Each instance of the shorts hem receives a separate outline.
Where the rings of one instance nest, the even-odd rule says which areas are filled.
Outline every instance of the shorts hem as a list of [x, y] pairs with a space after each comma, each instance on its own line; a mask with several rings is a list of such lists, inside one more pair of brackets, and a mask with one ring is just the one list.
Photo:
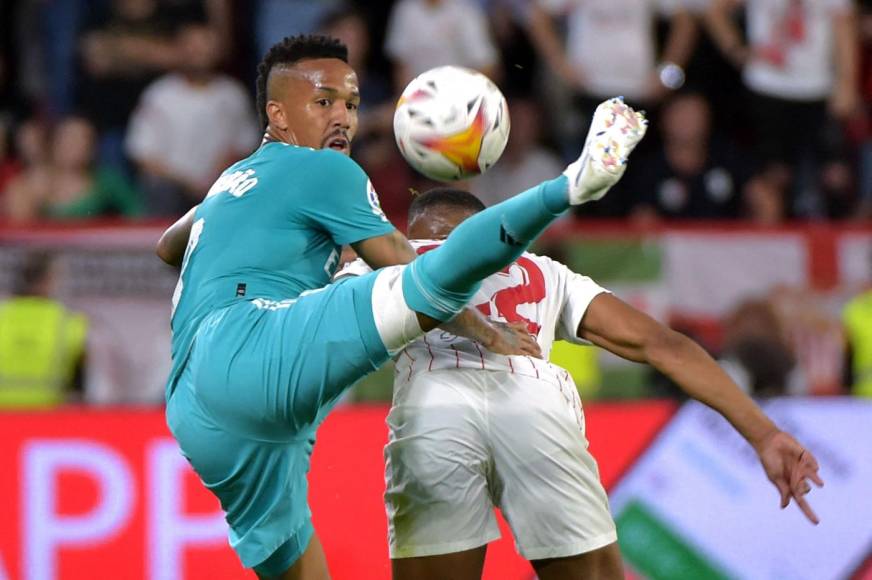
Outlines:
[[517, 546], [518, 551], [526, 560], [538, 560], [560, 558], [578, 555], [602, 548], [610, 544], [617, 542], [617, 533], [615, 529], [607, 533], [602, 534], [593, 538], [568, 544], [557, 546], [535, 547], [526, 548], [521, 546]]
[[253, 563], [254, 557], [250, 557], [244, 558], [238, 549], [239, 545], [235, 546], [230, 545], [238, 554], [243, 567], [253, 570], [263, 564], [288, 542], [303, 533], [307, 533], [309, 538], [298, 555], [292, 560], [291, 565], [299, 558], [308, 546], [308, 544], [314, 534], [314, 526], [313, 528], [310, 514], [307, 521], [305, 521], [298, 527], [287, 535], [283, 535], [272, 548], [265, 550], [265, 556], [257, 556], [257, 561]]
[[436, 544], [409, 546], [398, 548], [393, 545], [390, 546], [390, 559], [397, 559], [443, 555], [464, 551], [479, 547], [501, 538], [501, 535], [498, 530], [496, 533], [487, 534], [479, 537], [461, 541]]

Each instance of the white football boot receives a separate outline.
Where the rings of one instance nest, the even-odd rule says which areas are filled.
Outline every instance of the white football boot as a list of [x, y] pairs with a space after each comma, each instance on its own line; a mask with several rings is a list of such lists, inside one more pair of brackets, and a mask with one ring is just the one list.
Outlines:
[[622, 97], [616, 97], [601, 103], [595, 111], [582, 153], [578, 160], [569, 165], [563, 173], [569, 179], [569, 198], [571, 206], [601, 199], [611, 187], [617, 183], [625, 171], [628, 157], [647, 131], [648, 122], [642, 112], [637, 112], [624, 103]]

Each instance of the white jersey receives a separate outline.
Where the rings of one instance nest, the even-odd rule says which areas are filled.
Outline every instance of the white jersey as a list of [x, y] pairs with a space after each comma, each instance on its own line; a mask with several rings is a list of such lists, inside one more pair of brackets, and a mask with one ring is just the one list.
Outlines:
[[[561, 339], [576, 343], [585, 344], [577, 335], [578, 326], [592, 299], [606, 290], [589, 278], [573, 272], [565, 266], [549, 258], [525, 252], [520, 258], [508, 267], [484, 280], [480, 289], [469, 304], [492, 320], [500, 322], [523, 322], [536, 338], [545, 358], [549, 356], [554, 340]], [[566, 371], [544, 360], [525, 356], [508, 356], [492, 353], [476, 341], [455, 335], [437, 328], [410, 344], [396, 356], [396, 381], [409, 381], [418, 373], [447, 369], [467, 369], [503, 371], [543, 379], [561, 386], [567, 380]], [[337, 278], [365, 273], [370, 270], [361, 259], [349, 264], [338, 273]], [[420, 254], [439, 246], [443, 240], [411, 240], [412, 244]]]

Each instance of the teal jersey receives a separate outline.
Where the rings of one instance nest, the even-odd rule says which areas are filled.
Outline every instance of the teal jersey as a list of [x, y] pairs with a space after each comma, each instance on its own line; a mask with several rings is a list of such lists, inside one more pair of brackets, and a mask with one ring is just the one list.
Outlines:
[[245, 159], [228, 168], [214, 184], [196, 211], [177, 286], [173, 296], [172, 339], [173, 364], [167, 387], [168, 397], [186, 363], [200, 323], [205, 316], [236, 301], [259, 299], [279, 303], [297, 298], [302, 292], [319, 288], [328, 284], [339, 262], [341, 246], [392, 232], [394, 228], [381, 210], [377, 196], [364, 171], [349, 157], [329, 149], [317, 150], [269, 141]]

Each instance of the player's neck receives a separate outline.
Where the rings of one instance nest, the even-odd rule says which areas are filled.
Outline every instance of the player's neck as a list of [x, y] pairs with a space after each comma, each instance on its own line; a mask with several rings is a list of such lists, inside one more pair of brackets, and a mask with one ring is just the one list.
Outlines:
[[293, 138], [292, 132], [287, 135], [271, 126], [267, 126], [265, 133], [264, 133], [261, 145], [274, 142], [295, 145], [297, 144]]

